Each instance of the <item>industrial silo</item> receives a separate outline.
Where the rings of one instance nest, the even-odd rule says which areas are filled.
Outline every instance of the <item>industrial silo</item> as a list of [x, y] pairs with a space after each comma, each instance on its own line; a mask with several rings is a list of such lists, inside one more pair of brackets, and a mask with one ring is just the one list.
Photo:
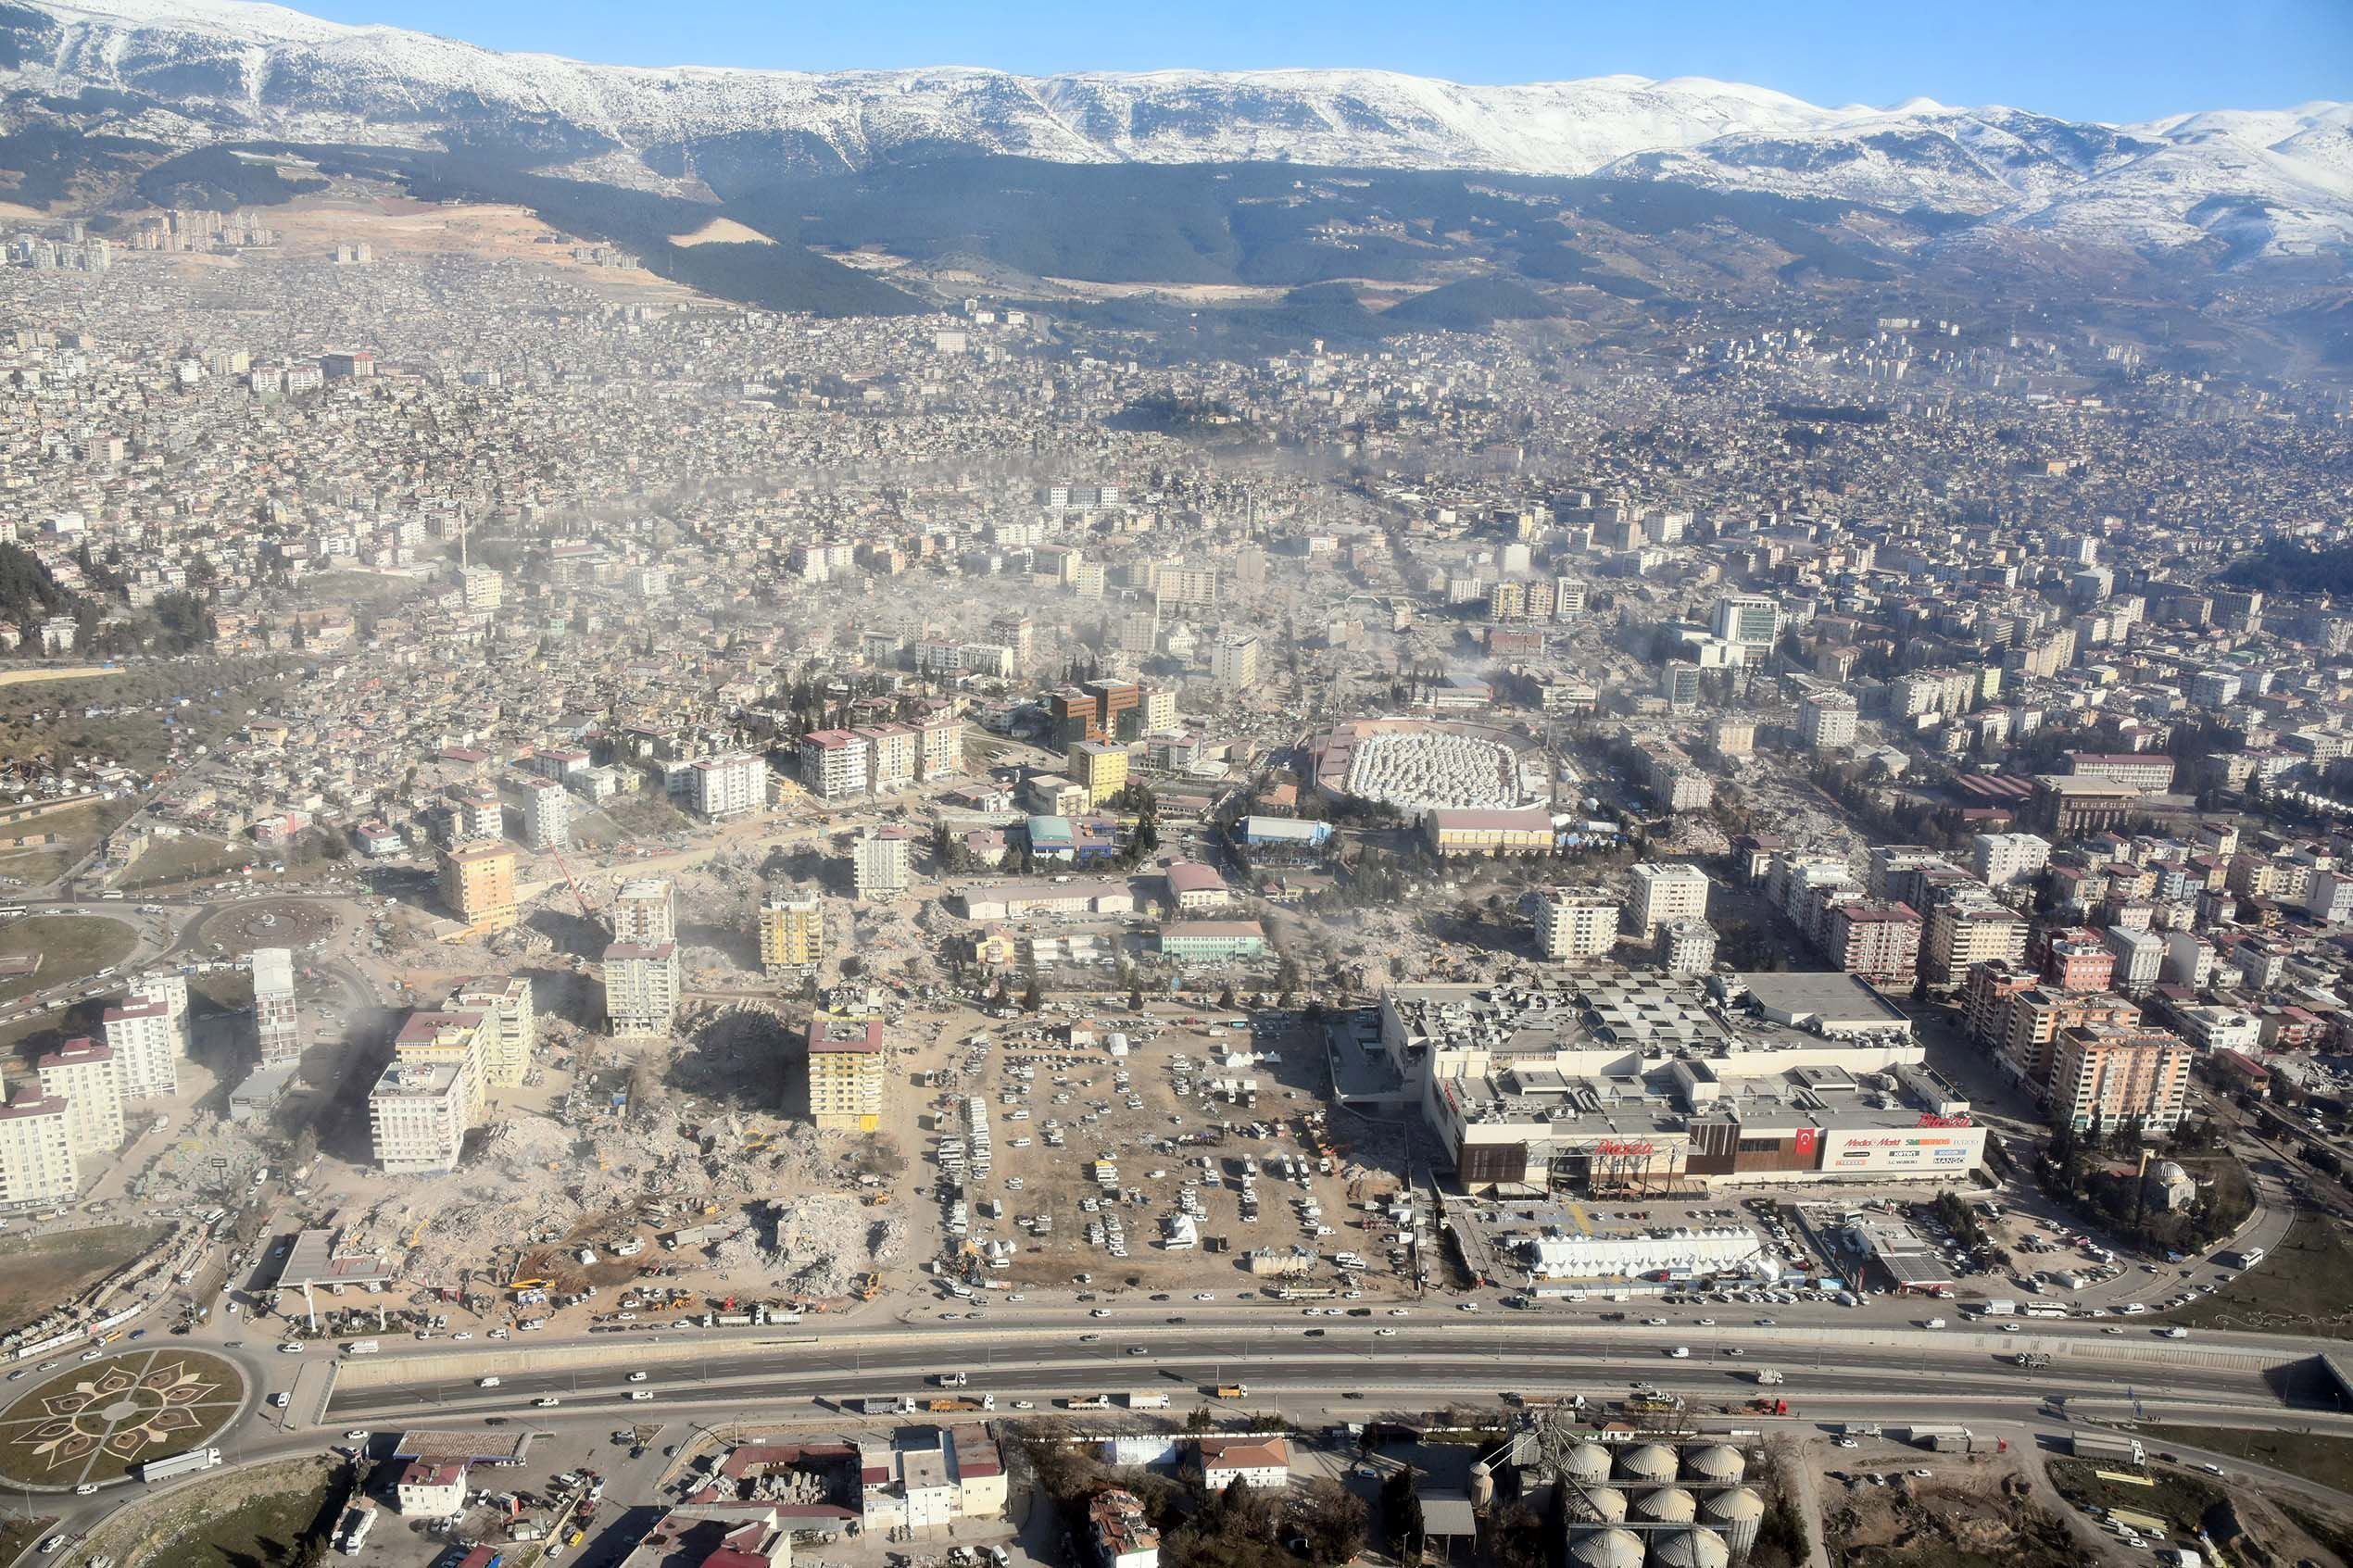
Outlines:
[[1584, 1488], [1583, 1494], [1599, 1520], [1609, 1524], [1625, 1522], [1629, 1512], [1629, 1503], [1625, 1493], [1616, 1487], [1607, 1486], [1592, 1486]]
[[1668, 1486], [1653, 1488], [1634, 1495], [1631, 1500], [1630, 1518], [1642, 1523], [1666, 1524], [1690, 1524], [1697, 1518], [1697, 1504], [1692, 1494], [1679, 1486]]
[[1484, 1510], [1492, 1503], [1495, 1490], [1491, 1466], [1483, 1460], [1474, 1461], [1470, 1468], [1467, 1490], [1469, 1499], [1475, 1509]]
[[1650, 1558], [1651, 1568], [1728, 1568], [1731, 1555], [1723, 1538], [1713, 1531], [1696, 1526], [1654, 1532]]
[[1579, 1442], [1567, 1449], [1562, 1461], [1563, 1471], [1570, 1478], [1589, 1486], [1605, 1482], [1610, 1477], [1613, 1462], [1612, 1450], [1599, 1443], [1588, 1440]]
[[1720, 1534], [1733, 1558], [1744, 1558], [1755, 1546], [1766, 1507], [1756, 1491], [1745, 1486], [1734, 1486], [1709, 1493], [1699, 1500], [1699, 1522]]
[[1696, 1445], [1682, 1450], [1682, 1475], [1689, 1480], [1713, 1486], [1728, 1486], [1737, 1484], [1744, 1478], [1745, 1462], [1742, 1454], [1732, 1447], [1719, 1443]]
[[1617, 1462], [1617, 1474], [1626, 1481], [1664, 1485], [1677, 1479], [1678, 1461], [1673, 1449], [1663, 1445], [1654, 1443], [1631, 1447], [1622, 1451]]
[[[1572, 1538], [1568, 1549], [1568, 1559], [1571, 1568], [1642, 1568], [1645, 1550], [1641, 1537], [1623, 1528], [1604, 1527], [1589, 1530]], [[1715, 1568], [1723, 1568], [1723, 1560], [1719, 1558]]]

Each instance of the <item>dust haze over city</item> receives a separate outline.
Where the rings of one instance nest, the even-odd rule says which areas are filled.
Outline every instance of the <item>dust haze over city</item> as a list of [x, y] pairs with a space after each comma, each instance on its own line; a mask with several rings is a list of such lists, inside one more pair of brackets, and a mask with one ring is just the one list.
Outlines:
[[[2297, 92], [2345, 27], [2216, 39], [2152, 6], [2148, 32], [2211, 77], [2085, 56], [2061, 104], [1947, 106], [1952, 82], [2016, 83], [2059, 35], [1939, 51], [1793, 3], [1563, 55], [1534, 32], [1489, 82], [1410, 74], [1438, 19], [1373, 4], [1344, 63], [1288, 56], [1237, 21], [1229, 70], [1185, 18], [1086, 20], [1038, 59], [1023, 6], [981, 65], [944, 66], [916, 25], [800, 69], [670, 65], [656, 19], [614, 44], [516, 0], [484, 8], [482, 48], [423, 10], [323, 18], [243, 0], [11, 0], [0, 35], [0, 1566], [282, 1568], [345, 1559], [393, 1568], [2353, 1568], [2353, 106]], [[1816, 103], [1768, 31], [1815, 29], [1870, 102]]]

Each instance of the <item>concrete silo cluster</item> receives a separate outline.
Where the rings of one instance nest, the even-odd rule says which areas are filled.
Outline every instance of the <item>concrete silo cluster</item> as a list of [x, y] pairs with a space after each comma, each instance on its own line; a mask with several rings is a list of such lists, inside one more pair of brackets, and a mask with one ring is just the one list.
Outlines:
[[1760, 1495], [1745, 1484], [1745, 1460], [1736, 1449], [1719, 1442], [1650, 1442], [1612, 1446], [1588, 1440], [1567, 1448], [1561, 1463], [1570, 1568], [1725, 1568], [1745, 1558], [1755, 1543], [1766, 1507]]

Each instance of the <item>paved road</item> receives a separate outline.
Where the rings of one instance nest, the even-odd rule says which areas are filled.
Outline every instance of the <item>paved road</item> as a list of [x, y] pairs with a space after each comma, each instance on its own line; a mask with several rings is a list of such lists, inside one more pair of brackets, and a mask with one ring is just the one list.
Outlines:
[[[569, 1370], [501, 1372], [495, 1389], [472, 1375], [339, 1389], [329, 1407], [328, 1424], [415, 1418], [440, 1411], [472, 1416], [528, 1413], [538, 1398], [616, 1403], [627, 1409], [631, 1391], [649, 1392], [656, 1407], [727, 1392], [736, 1398], [926, 1394], [933, 1374], [967, 1371], [973, 1389], [1000, 1393], [1113, 1391], [1129, 1386], [1214, 1386], [1283, 1374], [1357, 1388], [1421, 1386], [1442, 1361], [1464, 1391], [1528, 1390], [1531, 1374], [1544, 1374], [1553, 1391], [1606, 1395], [1630, 1374], [1732, 1400], [1756, 1396], [1755, 1369], [1773, 1366], [1788, 1380], [1771, 1391], [1793, 1399], [1836, 1393], [1884, 1399], [1931, 1386], [1949, 1392], [1992, 1393], [2033, 1406], [2049, 1395], [2116, 1399], [2162, 1390], [2167, 1397], [2259, 1410], [2280, 1408], [2261, 1364], [2273, 1357], [2220, 1348], [2161, 1363], [2120, 1360], [2097, 1339], [2063, 1345], [2051, 1368], [2030, 1374], [1998, 1359], [2008, 1352], [1972, 1336], [1906, 1336], [1897, 1344], [1846, 1344], [1755, 1329], [1693, 1347], [1655, 1330], [1612, 1336], [1569, 1329], [1407, 1326], [1386, 1337], [1365, 1326], [1332, 1327], [1312, 1340], [1297, 1328], [1223, 1326], [1215, 1332], [1104, 1326], [1096, 1344], [1081, 1343], [1078, 1330], [1005, 1330], [987, 1338], [866, 1336], [858, 1342], [731, 1348], [714, 1341], [709, 1355], [680, 1361], [636, 1361], [617, 1353], [610, 1364]], [[648, 1373], [643, 1385], [627, 1381], [633, 1370]]]

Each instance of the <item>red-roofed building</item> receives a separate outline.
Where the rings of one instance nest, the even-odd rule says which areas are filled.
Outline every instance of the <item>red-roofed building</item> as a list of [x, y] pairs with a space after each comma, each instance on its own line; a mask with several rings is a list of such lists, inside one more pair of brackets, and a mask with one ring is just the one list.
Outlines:
[[418, 1460], [406, 1466], [396, 1485], [396, 1502], [402, 1515], [423, 1518], [453, 1518], [464, 1511], [467, 1467], [462, 1461], [440, 1461]]

